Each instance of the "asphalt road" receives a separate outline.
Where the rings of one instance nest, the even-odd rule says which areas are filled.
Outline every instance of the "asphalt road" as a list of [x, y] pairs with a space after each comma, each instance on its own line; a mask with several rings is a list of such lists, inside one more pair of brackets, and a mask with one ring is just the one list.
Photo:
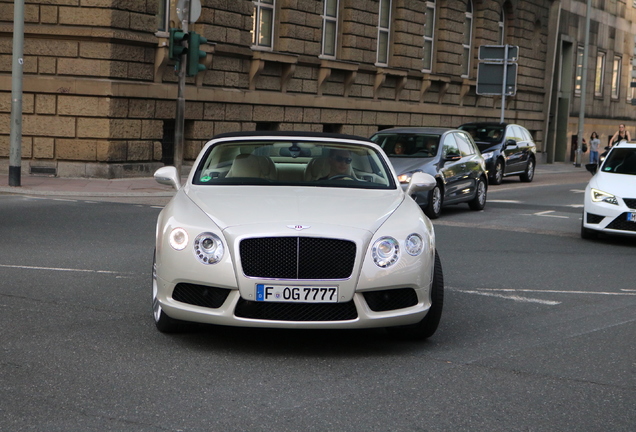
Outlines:
[[155, 220], [160, 206], [0, 195], [0, 326], [0, 431], [597, 431], [633, 431], [636, 424], [636, 286], [633, 281], [636, 248], [632, 241], [609, 239], [585, 241], [579, 237], [583, 176], [547, 175], [528, 185], [511, 180], [489, 190], [489, 201], [484, 212], [472, 212], [464, 205], [448, 208], [435, 224], [446, 284], [445, 308], [439, 331], [426, 342], [393, 341], [384, 331], [290, 331], [201, 327], [186, 334], [168, 336], [155, 331], [150, 310], [150, 274]]

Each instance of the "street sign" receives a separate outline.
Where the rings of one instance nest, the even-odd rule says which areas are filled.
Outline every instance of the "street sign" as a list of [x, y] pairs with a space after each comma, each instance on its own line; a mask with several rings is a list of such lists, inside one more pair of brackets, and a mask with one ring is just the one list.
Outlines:
[[[483, 45], [479, 47], [479, 52], [478, 57], [480, 61], [504, 61], [505, 55], [506, 45]], [[518, 61], [519, 53], [519, 47], [517, 46], [508, 45], [508, 51], [507, 62], [514, 62]]]
[[478, 64], [477, 82], [476, 93], [479, 95], [502, 95], [504, 75], [504, 66], [506, 66], [506, 76], [505, 96], [514, 96], [516, 93], [517, 63], [511, 63], [507, 64], [496, 62], [482, 62]]

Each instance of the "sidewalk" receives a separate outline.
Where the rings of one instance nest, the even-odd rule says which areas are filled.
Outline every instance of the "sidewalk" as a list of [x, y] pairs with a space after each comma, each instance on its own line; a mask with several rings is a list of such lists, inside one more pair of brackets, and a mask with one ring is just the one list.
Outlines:
[[[47, 195], [56, 196], [115, 197], [172, 197], [175, 192], [173, 188], [158, 183], [152, 178], [101, 179], [85, 178], [64, 178], [42, 175], [34, 175], [22, 173], [21, 180], [21, 186], [8, 186], [8, 170], [3, 165], [0, 169], [0, 194]], [[547, 173], [563, 173], [586, 172], [584, 165], [580, 167], [574, 167], [572, 163], [565, 162], [550, 164], [537, 164], [536, 174]]]

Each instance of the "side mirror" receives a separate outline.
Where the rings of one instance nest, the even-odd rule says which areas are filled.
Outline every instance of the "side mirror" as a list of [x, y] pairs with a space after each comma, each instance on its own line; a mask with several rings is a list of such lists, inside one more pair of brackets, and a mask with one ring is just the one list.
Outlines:
[[588, 171], [593, 175], [595, 175], [598, 169], [598, 165], [595, 163], [591, 164], [586, 164], [585, 166], [587, 170]]
[[512, 139], [505, 141], [504, 147], [515, 146], [517, 145], [517, 142], [514, 140], [510, 140]]
[[160, 168], [154, 173], [154, 177], [157, 182], [161, 184], [172, 186], [175, 190], [179, 190], [181, 186], [180, 183], [180, 178], [177, 172], [176, 167], [172, 166], [166, 166], [161, 168]]
[[458, 161], [461, 159], [461, 155], [454, 153], [448, 153], [444, 158], [445, 161]]
[[436, 185], [436, 181], [434, 177], [429, 174], [421, 172], [415, 172], [412, 176], [408, 186], [405, 193], [409, 196], [419, 191], [428, 191], [433, 189]]

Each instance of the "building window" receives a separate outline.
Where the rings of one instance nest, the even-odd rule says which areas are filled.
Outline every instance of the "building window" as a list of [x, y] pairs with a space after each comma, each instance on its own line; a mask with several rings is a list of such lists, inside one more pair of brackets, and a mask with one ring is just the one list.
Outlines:
[[575, 95], [581, 95], [582, 83], [583, 64], [584, 54], [584, 48], [579, 45], [577, 52], [576, 67], [575, 90]]
[[622, 58], [619, 56], [615, 56], [614, 59], [612, 73], [612, 78], [611, 97], [618, 100], [620, 91], [621, 80]]
[[498, 24], [498, 44], [500, 45], [504, 45], [505, 37], [505, 16], [503, 10], [500, 13], [500, 18]]
[[168, 31], [169, 27], [169, 23], [170, 15], [169, 10], [170, 4], [169, 0], [158, 0], [158, 13], [157, 18], [158, 20], [157, 27], [159, 31]]
[[636, 66], [634, 63], [636, 58], [632, 57], [630, 61], [630, 75], [629, 86], [626, 93], [628, 98], [626, 99], [628, 103], [632, 103], [632, 99], [636, 98], [636, 76], [634, 76], [636, 70]]
[[253, 47], [273, 49], [274, 18], [274, 4], [275, 0], [255, 0], [254, 3], [253, 24], [252, 33], [252, 41]]
[[388, 66], [389, 47], [389, 43], [391, 15], [391, 0], [380, 0], [379, 5], [378, 35], [377, 52], [377, 65], [382, 66]]
[[602, 97], [603, 95], [603, 87], [605, 68], [605, 53], [599, 51], [597, 54], [596, 71], [594, 90], [595, 92], [595, 96]]
[[322, 18], [323, 25], [322, 42], [322, 50], [321, 55], [325, 57], [334, 58], [336, 57], [337, 40], [338, 30], [338, 20], [339, 0], [324, 0], [324, 6]]
[[424, 30], [423, 57], [423, 72], [432, 72], [432, 67], [434, 43], [435, 17], [435, 1], [427, 1], [426, 6]]
[[462, 67], [462, 77], [468, 78], [470, 74], [471, 54], [472, 31], [473, 19], [473, 9], [472, 0], [467, 0], [467, 7], [465, 15], [464, 27], [463, 32], [463, 44]]

